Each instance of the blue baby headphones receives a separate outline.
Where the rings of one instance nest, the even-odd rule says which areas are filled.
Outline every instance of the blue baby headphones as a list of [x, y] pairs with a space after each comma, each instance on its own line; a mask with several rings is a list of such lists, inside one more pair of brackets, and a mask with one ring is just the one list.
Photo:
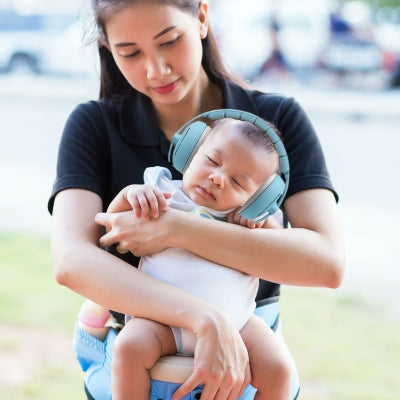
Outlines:
[[192, 159], [203, 142], [210, 128], [202, 119], [206, 119], [217, 120], [223, 118], [230, 118], [250, 122], [264, 131], [271, 140], [279, 156], [280, 168], [283, 177], [277, 174], [273, 174], [251, 197], [241, 208], [239, 212], [244, 218], [258, 222], [264, 220], [278, 210], [283, 201], [288, 188], [289, 178], [289, 164], [287, 154], [282, 141], [272, 127], [264, 120], [250, 113], [238, 110], [228, 109], [220, 109], [201, 114], [188, 122], [175, 133], [172, 139], [169, 151], [168, 159], [177, 170], [183, 173], [189, 165]]

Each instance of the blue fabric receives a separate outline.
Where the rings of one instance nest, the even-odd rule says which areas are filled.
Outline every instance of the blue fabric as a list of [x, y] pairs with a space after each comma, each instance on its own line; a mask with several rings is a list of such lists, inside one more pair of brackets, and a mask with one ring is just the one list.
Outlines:
[[[172, 395], [178, 388], [179, 384], [154, 380], [152, 380], [150, 400], [164, 400], [171, 399]], [[182, 400], [190, 400], [199, 399], [202, 389], [201, 385], [194, 390], [190, 393], [183, 397]]]
[[[111, 328], [104, 343], [91, 336], [76, 325], [73, 346], [78, 360], [85, 375], [85, 387], [91, 399], [98, 400], [111, 400], [111, 365], [113, 344], [118, 332]], [[275, 302], [259, 307], [255, 310], [255, 314], [263, 318], [267, 325], [274, 328], [278, 336], [285, 346], [284, 340], [281, 334], [281, 327], [279, 315], [279, 302]], [[152, 380], [152, 384], [150, 400], [157, 400], [161, 399], [166, 400], [170, 399], [173, 392], [178, 388], [179, 384]], [[292, 399], [296, 399], [299, 389], [299, 380], [294, 360], [292, 359], [293, 370], [292, 375]], [[254, 400], [255, 390], [250, 384], [239, 400]], [[192, 392], [183, 398], [185, 400], [198, 399], [201, 392], [201, 385]]]

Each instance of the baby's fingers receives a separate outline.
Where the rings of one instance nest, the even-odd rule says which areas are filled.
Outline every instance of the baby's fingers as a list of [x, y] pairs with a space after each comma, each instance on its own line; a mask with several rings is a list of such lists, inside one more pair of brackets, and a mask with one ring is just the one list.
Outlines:
[[171, 197], [171, 193], [165, 192], [155, 191], [154, 193], [156, 197], [158, 206], [157, 208], [157, 212], [158, 211], [166, 212], [168, 208], [167, 202], [166, 200]]
[[133, 209], [137, 218], [143, 218], [146, 220], [150, 219], [151, 209], [151, 203], [148, 198], [148, 195], [144, 192], [138, 192], [135, 198], [131, 203]]
[[143, 192], [144, 196], [142, 199], [141, 197], [142, 216], [146, 219], [155, 218], [159, 217], [161, 212], [166, 212], [168, 207], [167, 206], [166, 198], [170, 197], [172, 195], [169, 193], [164, 193], [154, 188]]
[[262, 226], [262, 223], [256, 223], [252, 220], [245, 219], [245, 218], [240, 215], [237, 211], [233, 211], [235, 212], [231, 212], [228, 216], [228, 222], [246, 227], [247, 227], [252, 229], [257, 228]]

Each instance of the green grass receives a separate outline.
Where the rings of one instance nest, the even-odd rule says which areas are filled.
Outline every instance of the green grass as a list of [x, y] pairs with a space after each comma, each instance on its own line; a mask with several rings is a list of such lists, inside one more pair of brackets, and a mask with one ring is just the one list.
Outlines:
[[400, 382], [398, 377], [400, 354], [400, 314], [393, 315], [394, 307], [387, 308], [384, 304], [357, 296], [327, 289], [317, 289], [284, 287], [282, 297], [283, 333], [297, 363], [302, 385], [302, 398], [309, 400], [323, 400], [337, 399], [354, 400], [367, 399], [394, 400], [400, 392]]
[[82, 375], [78, 370], [71, 367], [67, 368], [61, 368], [53, 369], [46, 367], [31, 380], [28, 382], [18, 386], [10, 388], [1, 388], [0, 397], [1, 400], [8, 400], [12, 399], [21, 400], [66, 400], [85, 399], [83, 385]]
[[[300, 399], [311, 400], [393, 400], [400, 391], [400, 385], [397, 375], [400, 357], [400, 316], [389, 312], [384, 306], [356, 295], [325, 289], [312, 289], [284, 287], [282, 299], [283, 333], [298, 365], [302, 386]], [[30, 236], [0, 234], [0, 262], [1, 266], [0, 289], [0, 359], [16, 346], [13, 338], [2, 338], [1, 331], [6, 327], [11, 327], [20, 332], [43, 332], [43, 346], [55, 336], [72, 337], [73, 325], [82, 300], [79, 296], [56, 284], [53, 277], [48, 240]], [[83, 399], [82, 374], [72, 355], [69, 342], [63, 341], [64, 351], [72, 357], [56, 362], [42, 362], [40, 366], [28, 380], [18, 385], [0, 387], [0, 400], [56, 399], [60, 400]], [[26, 366], [21, 362], [20, 369]], [[8, 366], [2, 365], [2, 370]]]
[[[18, 333], [25, 332], [28, 341], [32, 333], [36, 336], [44, 336], [40, 343], [34, 342], [31, 346], [41, 346], [44, 353], [46, 348], [52, 344], [47, 345], [47, 341], [58, 343], [58, 337], [72, 337], [73, 325], [82, 300], [79, 296], [65, 288], [57, 285], [54, 279], [50, 256], [49, 242], [45, 239], [21, 235], [8, 235], [4, 233], [0, 235], [0, 263], [1, 267], [0, 286], [0, 361], [16, 348], [20, 343], [16, 337]], [[0, 386], [0, 400], [16, 399], [21, 400], [35, 399], [40, 400], [55, 399], [60, 400], [83, 399], [83, 393], [82, 374], [77, 363], [72, 356], [71, 342], [64, 339], [60, 343], [63, 347], [63, 353], [71, 353], [71, 357], [57, 360], [57, 355], [38, 361], [38, 367], [34, 369], [31, 378], [16, 386]], [[15, 334], [5, 338], [1, 333], [6, 328], [14, 328]], [[18, 366], [22, 371], [27, 368], [26, 360], [22, 360]], [[1, 368], [4, 372], [8, 366], [2, 364]]]
[[50, 256], [49, 241], [44, 238], [38, 238], [20, 235], [7, 235], [3, 233], [0, 238], [1, 281], [0, 302], [0, 321], [6, 321], [10, 324], [24, 326], [57, 329], [70, 329], [72, 321], [78, 306], [81, 302], [81, 298], [67, 289], [56, 284], [54, 279]]

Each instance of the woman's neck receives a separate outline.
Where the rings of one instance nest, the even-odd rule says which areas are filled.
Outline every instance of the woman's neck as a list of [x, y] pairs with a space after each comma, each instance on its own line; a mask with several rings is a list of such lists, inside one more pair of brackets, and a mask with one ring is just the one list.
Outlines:
[[210, 110], [222, 107], [222, 89], [214, 83], [210, 81], [205, 72], [203, 70], [197, 86], [179, 103], [171, 105], [154, 106], [158, 124], [169, 140], [171, 140], [175, 132], [188, 121], [197, 115]]

